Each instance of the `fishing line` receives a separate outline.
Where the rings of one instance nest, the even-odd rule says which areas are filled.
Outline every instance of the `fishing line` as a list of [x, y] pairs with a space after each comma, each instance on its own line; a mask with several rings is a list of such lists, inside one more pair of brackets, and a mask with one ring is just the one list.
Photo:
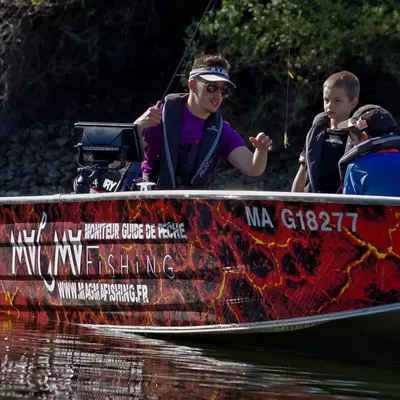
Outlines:
[[[207, 14], [212, 12], [216, 4], [217, 0], [210, 0], [198, 24], [185, 49], [184, 53], [181, 58], [179, 62], [163, 95], [160, 99], [161, 103], [167, 94], [172, 84], [174, 79], [178, 76], [182, 76], [184, 74], [178, 74], [179, 69], [186, 56], [187, 53], [194, 39], [194, 38], [203, 22]], [[190, 62], [192, 57], [193, 57], [195, 51], [193, 49], [193, 52], [186, 65], [184, 72], [185, 73]], [[211, 8], [210, 7], [213, 2], [213, 4]]]
[[289, 104], [290, 78], [294, 80], [294, 77], [290, 70], [291, 64], [290, 66], [291, 52], [291, 11], [289, 7], [288, 22], [288, 47], [287, 70], [287, 77], [286, 100], [286, 112], [285, 121], [284, 142], [284, 146], [286, 150], [290, 144], [289, 141], [287, 132], [288, 128], [288, 124]]
[[[186, 75], [187, 70], [189, 66], [189, 65], [194, 57], [195, 53], [197, 49], [197, 44], [199, 43], [203, 36], [203, 34], [201, 34], [198, 39], [196, 45], [193, 46], [193, 50], [192, 53], [188, 59], [188, 60], [182, 73], [178, 74], [176, 74], [177, 77], [181, 77]], [[216, 4], [216, 0], [215, 1], [212, 7], [208, 13], [206, 10], [206, 13], [211, 14]], [[176, 93], [180, 84], [180, 83], [179, 79], [178, 82], [175, 88], [175, 91]]]

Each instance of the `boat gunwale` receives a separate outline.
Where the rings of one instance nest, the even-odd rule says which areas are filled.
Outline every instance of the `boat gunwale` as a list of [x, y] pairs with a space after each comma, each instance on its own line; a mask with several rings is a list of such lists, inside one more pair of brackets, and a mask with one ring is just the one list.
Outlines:
[[0, 197], [0, 205], [58, 203], [69, 203], [99, 201], [124, 200], [154, 200], [161, 199], [196, 200], [247, 200], [296, 202], [309, 203], [337, 203], [341, 204], [375, 206], [377, 205], [400, 206], [400, 197], [333, 194], [280, 192], [276, 191], [256, 191], [234, 190], [156, 190], [152, 191], [135, 191], [110, 193], [68, 194], [62, 194], [31, 196], [22, 196]]

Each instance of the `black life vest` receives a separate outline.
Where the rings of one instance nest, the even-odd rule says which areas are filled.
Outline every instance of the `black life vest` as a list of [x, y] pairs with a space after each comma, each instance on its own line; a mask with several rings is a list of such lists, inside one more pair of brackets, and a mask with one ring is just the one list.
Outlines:
[[381, 151], [386, 150], [396, 149], [400, 151], [400, 139], [399, 132], [395, 132], [388, 135], [377, 137], [372, 138], [355, 146], [345, 154], [340, 160], [338, 164], [341, 181], [343, 182], [346, 170], [348, 165], [353, 161], [358, 158], [366, 155], [372, 153]]
[[[325, 140], [325, 135], [326, 131], [329, 127], [329, 118], [325, 112], [321, 112], [314, 119], [311, 127], [306, 137], [305, 150], [305, 162], [306, 166], [305, 175], [305, 192], [315, 193], [319, 193], [318, 181], [319, 183], [321, 158], [323, 153], [323, 148]], [[348, 137], [345, 149], [345, 154], [353, 147], [350, 137]], [[338, 192], [342, 189], [339, 186]]]
[[218, 161], [218, 154], [223, 124], [222, 118], [218, 112], [213, 114], [206, 120], [202, 137], [198, 144], [189, 144], [181, 143], [182, 124], [183, 116], [183, 110], [188, 98], [189, 94], [170, 94], [165, 99], [165, 103], [162, 114], [163, 140], [163, 144], [159, 164], [153, 169], [149, 175], [150, 180], [157, 182], [156, 189], [175, 189], [180, 188], [201, 189], [205, 189], [209, 186], [214, 171]]

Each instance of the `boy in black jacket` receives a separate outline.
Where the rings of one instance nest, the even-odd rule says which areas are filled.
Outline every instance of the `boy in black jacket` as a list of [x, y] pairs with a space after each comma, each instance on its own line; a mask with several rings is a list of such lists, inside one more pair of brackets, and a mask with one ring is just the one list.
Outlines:
[[360, 85], [358, 78], [353, 74], [347, 71], [341, 71], [330, 76], [323, 84], [323, 96], [324, 112], [317, 115], [314, 119], [312, 126], [307, 135], [305, 146], [299, 158], [300, 166], [292, 186], [292, 192], [327, 193], [338, 193], [341, 188], [338, 163], [343, 154], [352, 146], [347, 132], [337, 131], [337, 125], [350, 117], [352, 111], [358, 104]]

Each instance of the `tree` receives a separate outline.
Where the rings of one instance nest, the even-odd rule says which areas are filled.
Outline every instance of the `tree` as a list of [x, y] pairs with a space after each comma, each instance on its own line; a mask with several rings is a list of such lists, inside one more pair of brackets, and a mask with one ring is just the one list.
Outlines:
[[[235, 115], [245, 115], [244, 126], [266, 126], [273, 132], [284, 132], [286, 111], [289, 111], [289, 121], [293, 127], [298, 126], [315, 111], [320, 110], [321, 104], [320, 95], [322, 81], [332, 73], [344, 69], [350, 70], [361, 78], [361, 91], [365, 99], [372, 97], [388, 102], [387, 93], [379, 93], [371, 88], [370, 79], [384, 83], [389, 80], [392, 87], [400, 84], [400, 53], [400, 15], [397, 1], [391, 0], [384, 3], [376, 1], [345, 1], [315, 0], [311, 2], [303, 0], [294, 1], [286, 0], [223, 0], [221, 7], [208, 18], [201, 28], [202, 40], [197, 52], [212, 51], [226, 55], [233, 65], [232, 74], [239, 84]], [[289, 87], [289, 97], [285, 96]], [[288, 83], [288, 71], [291, 77]], [[292, 130], [292, 136], [298, 135]], [[299, 135], [304, 136], [304, 130]], [[282, 134], [275, 138], [279, 140]], [[390, 102], [395, 100], [393, 95]]]

